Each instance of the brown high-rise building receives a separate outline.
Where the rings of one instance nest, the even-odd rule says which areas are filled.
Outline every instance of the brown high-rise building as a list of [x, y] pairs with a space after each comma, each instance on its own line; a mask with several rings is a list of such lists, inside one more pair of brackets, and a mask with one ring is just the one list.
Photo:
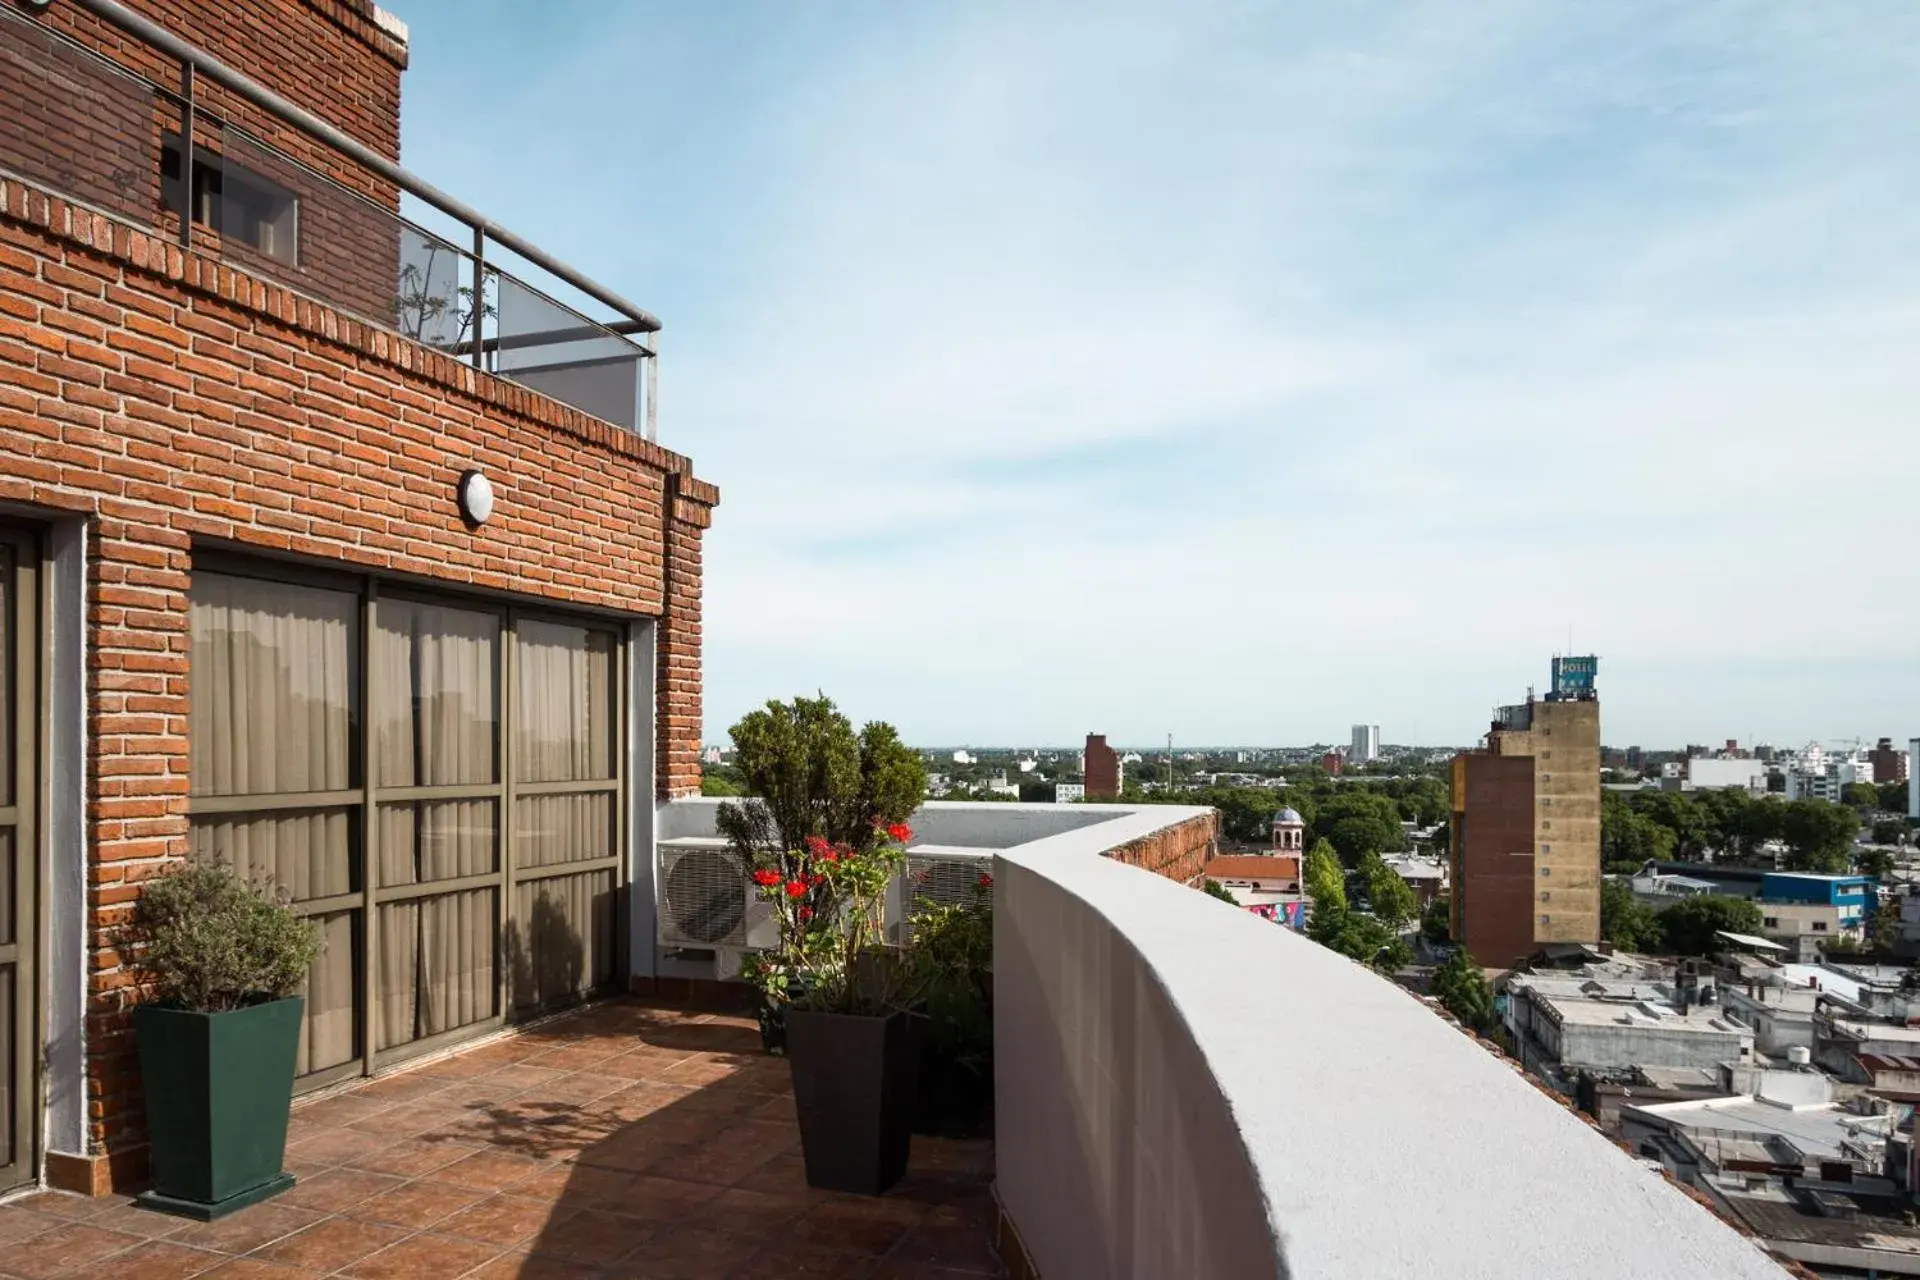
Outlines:
[[1087, 734], [1084, 755], [1084, 794], [1086, 799], [1118, 799], [1122, 788], [1122, 767], [1118, 754], [1107, 743], [1104, 735]]
[[1452, 770], [1452, 933], [1482, 965], [1511, 966], [1548, 942], [1598, 942], [1600, 926], [1599, 778], [1600, 758], [1599, 709], [1593, 686], [1593, 658], [1556, 659], [1554, 689], [1546, 698], [1502, 709], [1481, 749], [1458, 754]]
[[1895, 747], [1892, 738], [1881, 737], [1869, 755], [1875, 783], [1895, 783], [1908, 781], [1910, 767], [1907, 753]]

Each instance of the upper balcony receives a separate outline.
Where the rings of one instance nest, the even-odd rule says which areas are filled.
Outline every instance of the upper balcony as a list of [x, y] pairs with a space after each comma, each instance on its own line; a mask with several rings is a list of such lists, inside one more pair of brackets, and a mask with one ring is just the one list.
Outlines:
[[49, 17], [34, 18], [9, 5], [0, 12], [0, 171], [226, 262], [240, 270], [506, 378], [651, 440], [657, 437], [654, 406], [656, 318], [235, 68], [111, 0], [58, 0], [98, 21], [111, 38], [84, 43]]

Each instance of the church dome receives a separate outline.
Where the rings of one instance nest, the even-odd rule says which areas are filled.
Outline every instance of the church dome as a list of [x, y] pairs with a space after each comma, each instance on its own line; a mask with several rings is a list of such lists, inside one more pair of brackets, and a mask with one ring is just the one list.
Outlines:
[[1273, 826], [1294, 825], [1304, 825], [1304, 820], [1298, 812], [1290, 807], [1283, 807], [1275, 816], [1273, 820]]

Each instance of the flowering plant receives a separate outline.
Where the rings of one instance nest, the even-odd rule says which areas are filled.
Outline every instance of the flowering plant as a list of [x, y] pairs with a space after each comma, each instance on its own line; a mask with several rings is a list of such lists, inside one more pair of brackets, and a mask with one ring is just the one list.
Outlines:
[[761, 858], [749, 875], [757, 893], [770, 904], [778, 925], [779, 943], [775, 950], [760, 956], [743, 973], [773, 1001], [831, 1012], [874, 1012], [892, 1002], [886, 979], [899, 968], [889, 962], [884, 946], [883, 895], [903, 865], [911, 830], [904, 823], [876, 824], [872, 838], [856, 843], [831, 841], [814, 834], [803, 839], [800, 848]]

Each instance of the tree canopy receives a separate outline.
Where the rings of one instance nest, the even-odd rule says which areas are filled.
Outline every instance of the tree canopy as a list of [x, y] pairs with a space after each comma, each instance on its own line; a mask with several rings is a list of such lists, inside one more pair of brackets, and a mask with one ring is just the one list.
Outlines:
[[1715, 933], [1723, 931], [1757, 935], [1762, 925], [1762, 915], [1758, 905], [1749, 900], [1714, 894], [1707, 894], [1684, 898], [1667, 908], [1657, 917], [1665, 948], [1675, 954], [1696, 956], [1705, 955], [1717, 948]]
[[1400, 850], [1406, 846], [1398, 807], [1390, 797], [1372, 788], [1350, 787], [1333, 796], [1322, 805], [1315, 826], [1315, 831], [1332, 845], [1342, 864], [1356, 869], [1367, 855]]
[[1639, 866], [1650, 860], [1665, 860], [1673, 856], [1678, 840], [1673, 829], [1643, 813], [1619, 793], [1602, 791], [1601, 800], [1601, 823], [1600, 842], [1602, 863]]
[[1471, 1029], [1483, 1033], [1493, 1030], [1496, 1020], [1493, 991], [1483, 971], [1463, 946], [1457, 949], [1433, 974], [1431, 985], [1433, 993], [1456, 1019]]
[[1844, 874], [1849, 868], [1854, 840], [1859, 828], [1859, 817], [1853, 809], [1814, 798], [1789, 801], [1782, 812], [1781, 835], [1789, 847], [1783, 866], [1790, 870]]
[[1363, 861], [1360, 871], [1367, 890], [1369, 905], [1374, 915], [1389, 926], [1397, 929], [1411, 921], [1419, 911], [1417, 899], [1411, 887], [1376, 854], [1371, 854]]
[[1302, 870], [1303, 887], [1311, 900], [1316, 915], [1324, 908], [1344, 911], [1347, 906], [1344, 876], [1338, 860], [1329, 841], [1317, 839], [1308, 850]]
[[1603, 879], [1601, 886], [1601, 937], [1623, 950], [1644, 952], [1656, 949], [1663, 941], [1661, 928], [1657, 917], [1650, 907], [1638, 900], [1624, 881], [1610, 877]]
[[1863, 809], [1875, 809], [1879, 807], [1879, 792], [1873, 784], [1862, 782], [1846, 783], [1841, 790], [1841, 800], [1843, 804]]

